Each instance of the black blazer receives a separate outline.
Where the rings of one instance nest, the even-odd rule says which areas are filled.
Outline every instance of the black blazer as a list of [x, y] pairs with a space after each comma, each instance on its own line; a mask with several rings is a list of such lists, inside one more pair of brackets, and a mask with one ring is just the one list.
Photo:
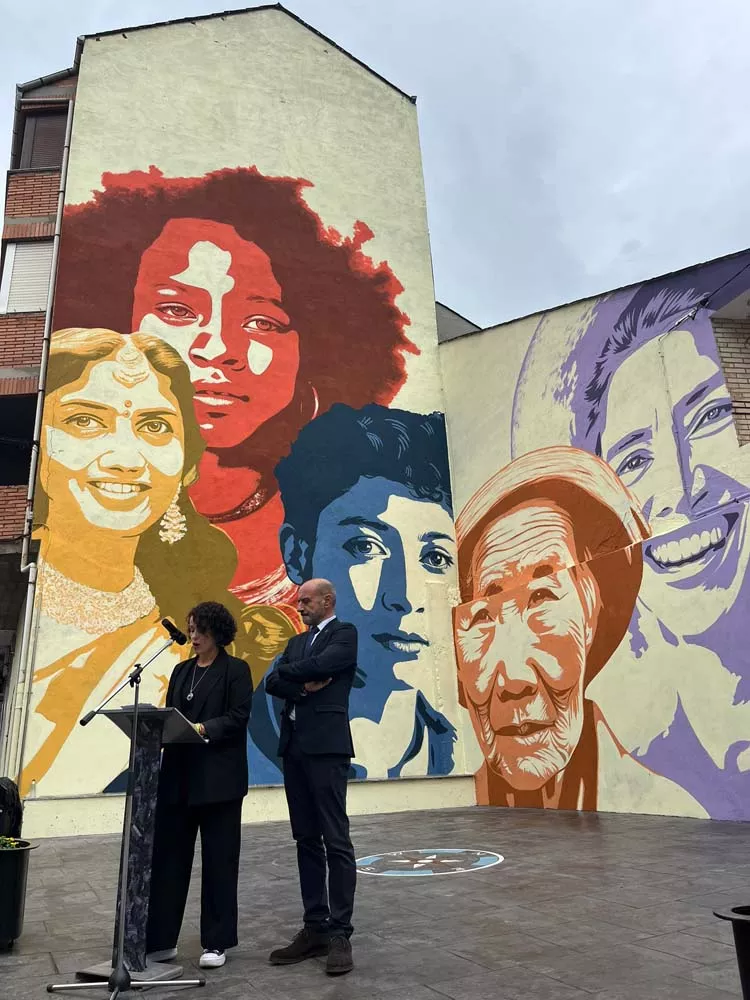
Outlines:
[[[228, 654], [222, 649], [205, 678], [195, 690], [192, 713], [195, 721], [204, 725], [209, 742], [205, 744], [172, 744], [164, 747], [159, 784], [159, 797], [165, 802], [177, 805], [183, 788], [187, 788], [187, 804], [200, 805], [243, 798], [249, 790], [246, 735], [253, 691], [250, 669], [246, 662]], [[192, 674], [195, 657], [176, 665], [171, 677], [166, 697], [166, 707], [178, 707], [182, 702], [182, 693]]]
[[[266, 691], [286, 701], [282, 715], [278, 756], [284, 756], [293, 729], [288, 712], [295, 707], [295, 730], [301, 750], [306, 754], [355, 756], [348, 715], [349, 697], [357, 665], [357, 632], [354, 625], [333, 619], [315, 639], [310, 657], [304, 654], [309, 634], [305, 633], [292, 637], [265, 681]], [[304, 690], [304, 682], [324, 680], [330, 677], [332, 682], [319, 691], [307, 694]]]

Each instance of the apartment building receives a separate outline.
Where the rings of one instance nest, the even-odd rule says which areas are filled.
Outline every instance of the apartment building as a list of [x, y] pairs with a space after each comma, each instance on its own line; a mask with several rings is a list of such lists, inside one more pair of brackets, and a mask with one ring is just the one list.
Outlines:
[[[91, 35], [77, 41], [74, 68], [18, 87], [0, 269], [0, 769], [21, 783], [29, 835], [119, 829], [128, 744], [103, 718], [83, 730], [77, 721], [163, 645], [162, 616], [182, 624], [200, 600], [222, 600], [240, 624], [233, 650], [247, 661], [256, 691], [248, 734], [248, 822], [286, 815], [277, 744], [280, 706], [265, 694], [263, 680], [275, 657], [301, 628], [296, 591], [311, 576], [328, 576], [339, 590], [338, 614], [358, 627], [360, 670], [351, 697], [353, 811], [366, 812], [479, 804], [750, 819], [750, 665], [745, 638], [750, 586], [750, 252], [740, 253], [483, 330], [435, 300], [415, 99], [278, 5]], [[143, 699], [158, 706], [180, 653], [169, 649], [143, 675]]]
[[35, 581], [35, 544], [30, 542], [27, 519], [31, 509], [27, 501], [42, 357], [49, 328], [52, 276], [62, 212], [63, 167], [68, 126], [71, 121], [76, 79], [73, 69], [18, 85], [0, 256], [0, 462], [0, 731], [7, 739], [12, 729], [9, 693], [17, 683], [24, 642], [31, 641], [31, 615], [21, 616]]
[[[475, 326], [435, 302], [415, 99], [278, 5], [92, 35], [78, 40], [73, 70], [20, 87], [6, 206], [0, 303], [1, 396], [15, 430], [0, 503], [7, 567], [8, 670], [0, 768], [19, 781], [32, 831], [118, 829], [127, 741], [103, 719], [82, 730], [77, 720], [164, 642], [160, 615], [184, 624], [187, 610], [202, 598], [226, 602], [241, 625], [234, 650], [247, 661], [259, 693], [248, 740], [251, 781], [248, 818], [282, 816], [285, 809], [276, 745], [277, 709], [260, 694], [270, 661], [302, 626], [295, 607], [296, 587], [312, 573], [341, 574], [338, 551], [354, 552], [364, 577], [341, 577], [339, 610], [368, 636], [369, 681], [353, 693], [352, 726], [360, 754], [353, 765], [355, 810], [473, 803], [474, 740], [457, 692], [449, 624], [455, 582], [448, 459], [438, 355], [438, 324], [448, 337]], [[340, 551], [332, 537], [308, 537], [323, 513], [305, 509], [298, 483], [315, 473], [320, 504], [352, 503], [351, 522], [374, 524], [390, 503], [395, 521], [374, 530], [391, 532], [396, 546], [353, 536]], [[159, 705], [178, 653], [168, 650], [143, 677], [142, 697]], [[47, 385], [30, 521], [26, 504], [39, 378]], [[349, 441], [346, 456], [325, 459], [326, 440]], [[303, 470], [282, 485], [277, 473], [283, 459]], [[425, 516], [434, 523], [435, 543], [419, 543]], [[388, 574], [373, 573], [373, 554], [387, 559]], [[160, 412], [159, 419], [143, 420], [139, 400]]]

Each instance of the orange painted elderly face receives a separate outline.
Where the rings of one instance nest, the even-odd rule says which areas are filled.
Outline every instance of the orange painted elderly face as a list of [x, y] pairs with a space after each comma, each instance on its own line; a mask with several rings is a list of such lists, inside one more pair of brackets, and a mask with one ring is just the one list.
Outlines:
[[473, 599], [455, 610], [454, 635], [460, 676], [476, 735], [489, 767], [518, 791], [538, 790], [567, 766], [582, 734], [585, 666], [595, 630], [599, 596], [594, 579], [586, 567], [577, 567], [573, 531], [568, 514], [548, 500], [523, 503], [489, 523], [478, 540], [472, 558]]

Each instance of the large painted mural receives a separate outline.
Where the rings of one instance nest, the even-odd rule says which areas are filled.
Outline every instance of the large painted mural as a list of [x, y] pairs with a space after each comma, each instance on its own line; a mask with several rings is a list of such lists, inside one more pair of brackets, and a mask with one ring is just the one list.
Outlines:
[[750, 610], [747, 525], [750, 472], [748, 450], [739, 446], [711, 319], [750, 289], [750, 259], [737, 256], [443, 345], [443, 354], [456, 501], [460, 602], [454, 613], [454, 637], [462, 702], [468, 707], [485, 762], [477, 777], [481, 802], [750, 819], [750, 661], [743, 628]]
[[[411, 101], [282, 12], [274, 9], [88, 40], [81, 55], [42, 435], [34, 533], [40, 547], [32, 683], [24, 731], [22, 789], [25, 795], [68, 797], [122, 791], [128, 742], [108, 726], [81, 728], [76, 722], [161, 644], [164, 615], [180, 623], [199, 600], [222, 600], [240, 622], [233, 652], [246, 660], [256, 688], [247, 742], [252, 785], [280, 785], [279, 707], [263, 682], [289, 638], [303, 628], [295, 607], [297, 588], [310, 577], [327, 576], [337, 587], [339, 615], [359, 628], [360, 665], [350, 704], [356, 754], [350, 775], [367, 781], [473, 775], [481, 804], [750, 819], [750, 654], [744, 636], [750, 597], [748, 514], [750, 448], [740, 448], [712, 324], [727, 307], [750, 296], [750, 257], [741, 255], [444, 343], [439, 351], [415, 110]], [[160, 656], [143, 676], [143, 697], [159, 705], [180, 651]]]
[[[41, 556], [33, 682], [22, 778], [23, 794], [69, 796], [123, 790], [127, 742], [116, 732], [77, 727], [79, 717], [102, 700], [162, 640], [161, 616], [183, 625], [188, 609], [199, 600], [219, 600], [231, 608], [241, 626], [232, 651], [247, 661], [256, 690], [247, 746], [253, 785], [282, 783], [276, 752], [279, 705], [265, 693], [264, 677], [290, 637], [303, 627], [296, 610], [296, 589], [311, 576], [328, 576], [338, 590], [338, 614], [359, 630], [360, 668], [350, 704], [356, 749], [351, 776], [365, 780], [472, 773], [465, 754], [476, 755], [468, 714], [459, 702], [450, 634], [451, 595], [456, 586], [457, 556], [423, 195], [413, 104], [337, 52], [335, 76], [357, 78], [326, 137], [307, 119], [304, 80], [294, 80], [295, 94], [251, 95], [245, 116], [258, 127], [229, 134], [214, 103], [194, 102], [189, 133], [205, 144], [172, 143], [147, 122], [127, 121], [132, 148], [105, 123], [98, 85], [112, 58], [135, 87], [139, 60], [148, 59], [154, 33], [144, 32], [131, 43], [109, 39], [82, 58], [54, 313], [35, 524]], [[281, 12], [249, 14], [264, 30], [248, 44], [272, 47], [292, 32], [298, 49], [316, 59], [322, 42]], [[199, 62], [205, 55], [226, 80], [230, 70], [210, 44], [220, 35], [231, 50], [237, 35], [220, 21], [173, 27]], [[143, 676], [143, 698], [160, 705], [180, 650], [159, 657]], [[217, 99], [236, 115], [235, 96], [217, 82]], [[174, 82], [151, 79], [158, 106], [162, 84], [176, 103]], [[283, 115], [294, 142], [275, 143]], [[362, 183], [374, 170], [390, 181]], [[369, 104], [379, 107], [380, 121], [373, 126]]]

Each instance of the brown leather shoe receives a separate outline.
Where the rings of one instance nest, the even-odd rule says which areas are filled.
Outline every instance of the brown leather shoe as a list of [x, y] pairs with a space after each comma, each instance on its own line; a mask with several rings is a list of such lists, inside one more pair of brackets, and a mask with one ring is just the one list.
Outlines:
[[326, 973], [329, 975], [341, 975], [352, 971], [354, 966], [350, 941], [345, 936], [333, 936], [330, 941], [326, 966]]
[[272, 951], [269, 957], [270, 963], [276, 965], [286, 965], [295, 964], [314, 957], [325, 955], [329, 952], [329, 939], [328, 935], [317, 933], [305, 927], [295, 937], [290, 945]]

